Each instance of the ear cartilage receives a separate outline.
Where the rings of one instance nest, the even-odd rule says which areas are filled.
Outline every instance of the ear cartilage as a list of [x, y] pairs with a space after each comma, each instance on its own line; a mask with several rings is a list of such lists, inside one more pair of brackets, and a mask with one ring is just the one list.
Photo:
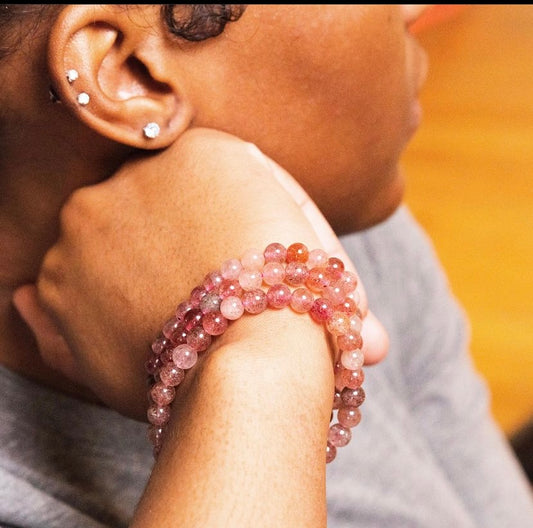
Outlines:
[[154, 122], [149, 122], [143, 129], [144, 136], [149, 139], [153, 139], [157, 137], [158, 136], [160, 132], [160, 128], [158, 124]]
[[76, 80], [78, 79], [79, 75], [78, 71], [74, 69], [69, 69], [68, 71], [67, 69], [66, 75], [67, 81], [71, 84]]
[[90, 99], [89, 95], [87, 93], [83, 92], [77, 96], [77, 101], [81, 106], [85, 106], [89, 103]]

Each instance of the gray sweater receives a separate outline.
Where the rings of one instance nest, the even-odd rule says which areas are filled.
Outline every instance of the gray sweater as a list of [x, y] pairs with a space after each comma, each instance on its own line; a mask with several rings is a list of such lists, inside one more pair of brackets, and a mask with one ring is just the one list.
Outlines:
[[[336, 460], [328, 465], [328, 527], [333, 528], [362, 527], [425, 528], [533, 528], [533, 499], [530, 488], [507, 443], [490, 416], [487, 388], [473, 367], [468, 351], [468, 333], [464, 314], [453, 297], [429, 240], [403, 206], [389, 220], [371, 229], [342, 239], [365, 284], [371, 308], [386, 326], [392, 343], [387, 360], [366, 370], [365, 389], [368, 398], [362, 406], [363, 419], [349, 445], [339, 450]], [[123, 418], [111, 410], [83, 403], [34, 384], [0, 368], [0, 527], [86, 528], [126, 526], [145, 484], [153, 462], [145, 425]]]

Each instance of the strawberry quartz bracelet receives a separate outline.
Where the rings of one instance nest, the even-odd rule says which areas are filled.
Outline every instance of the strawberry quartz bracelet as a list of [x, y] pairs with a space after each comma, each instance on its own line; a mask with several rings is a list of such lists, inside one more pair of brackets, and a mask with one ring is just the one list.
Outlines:
[[146, 363], [146, 370], [149, 375], [149, 407], [147, 413], [149, 424], [149, 436], [156, 458], [163, 443], [165, 427], [170, 418], [170, 408], [178, 386], [184, 379], [186, 371], [194, 366], [201, 355], [207, 353], [213, 338], [224, 333], [231, 321], [235, 321], [245, 314], [259, 314], [268, 308], [277, 309], [288, 307], [297, 313], [308, 313], [315, 322], [323, 325], [336, 341], [335, 380], [331, 424], [328, 433], [326, 452], [326, 464], [335, 459], [337, 448], [347, 445], [351, 439], [351, 429], [361, 421], [360, 407], [366, 397], [361, 385], [364, 379], [361, 330], [362, 326], [362, 315], [358, 305], [357, 276], [345, 268], [341, 259], [329, 256], [321, 249], [309, 250], [303, 243], [294, 243], [287, 247], [273, 242], [263, 252], [253, 249], [249, 250], [239, 259], [226, 260], [219, 269], [206, 275], [202, 284], [192, 290], [189, 299], [178, 305], [174, 315], [164, 324], [160, 336], [152, 343], [150, 356]]

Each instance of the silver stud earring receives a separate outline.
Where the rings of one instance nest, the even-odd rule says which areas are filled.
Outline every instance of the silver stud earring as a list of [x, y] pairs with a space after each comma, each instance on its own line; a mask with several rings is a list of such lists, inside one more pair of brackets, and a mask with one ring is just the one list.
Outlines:
[[159, 136], [160, 130], [160, 128], [158, 124], [154, 122], [149, 122], [143, 129], [144, 136], [149, 139], [153, 139]]
[[71, 84], [76, 80], [78, 79], [79, 75], [78, 71], [74, 69], [69, 69], [68, 71], [67, 69], [66, 75], [67, 81]]
[[79, 94], [78, 93], [77, 100], [78, 104], [82, 105], [80, 106], [85, 106], [89, 103], [90, 99], [90, 97], [87, 93], [83, 92]]

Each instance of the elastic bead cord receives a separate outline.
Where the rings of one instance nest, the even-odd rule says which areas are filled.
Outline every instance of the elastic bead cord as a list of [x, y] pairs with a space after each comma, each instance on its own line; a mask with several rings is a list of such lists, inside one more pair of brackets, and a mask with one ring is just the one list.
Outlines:
[[189, 298], [178, 305], [174, 315], [164, 324], [160, 335], [152, 344], [150, 354], [145, 365], [149, 378], [149, 405], [147, 416], [149, 423], [149, 436], [156, 458], [162, 446], [166, 426], [170, 418], [170, 408], [178, 388], [187, 373], [208, 350], [212, 340], [225, 332], [228, 326], [245, 314], [256, 315], [269, 308], [278, 309], [289, 307], [296, 313], [308, 313], [317, 324], [322, 324], [336, 340], [337, 347], [334, 371], [335, 385], [332, 406], [332, 416], [326, 446], [326, 464], [334, 460], [338, 448], [348, 444], [352, 436], [351, 429], [361, 421], [360, 405], [366, 400], [362, 384], [364, 379], [361, 329], [362, 317], [358, 304], [359, 298], [356, 291], [357, 279], [355, 274], [345, 269], [343, 261], [336, 257], [330, 257], [321, 249], [309, 250], [303, 243], [295, 243], [287, 247], [273, 242], [263, 252], [253, 249], [246, 251], [240, 259], [231, 259], [224, 262], [220, 269], [207, 274], [202, 284], [192, 290]]

